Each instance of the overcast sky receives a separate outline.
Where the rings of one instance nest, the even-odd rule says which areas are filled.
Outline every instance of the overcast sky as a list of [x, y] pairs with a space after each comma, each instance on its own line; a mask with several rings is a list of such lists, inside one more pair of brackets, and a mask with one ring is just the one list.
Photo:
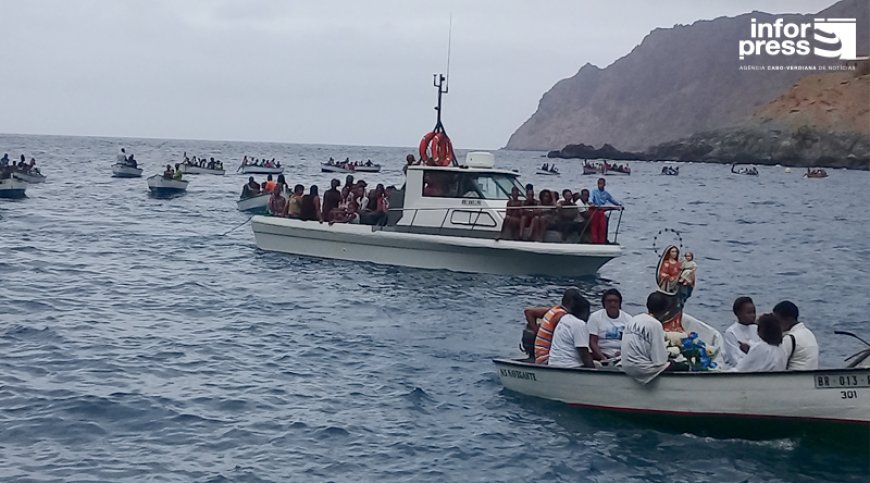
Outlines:
[[450, 92], [445, 99], [444, 122], [457, 147], [494, 149], [503, 146], [512, 132], [533, 113], [542, 94], [560, 79], [571, 76], [587, 61], [603, 67], [629, 52], [652, 29], [759, 10], [775, 13], [819, 11], [834, 0], [662, 0], [658, 1], [502, 0], [475, 1], [355, 0], [284, 1], [280, 0], [0, 0], [0, 132], [399, 146], [413, 146], [434, 124], [432, 73], [445, 71], [449, 17], [453, 16]]

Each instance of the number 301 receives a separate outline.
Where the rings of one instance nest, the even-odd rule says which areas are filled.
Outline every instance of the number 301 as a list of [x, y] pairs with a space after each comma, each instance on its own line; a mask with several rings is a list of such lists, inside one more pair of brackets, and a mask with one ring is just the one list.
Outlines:
[[840, 391], [842, 400], [843, 399], [856, 399], [857, 397], [857, 391], [853, 390], [846, 390], [844, 391]]

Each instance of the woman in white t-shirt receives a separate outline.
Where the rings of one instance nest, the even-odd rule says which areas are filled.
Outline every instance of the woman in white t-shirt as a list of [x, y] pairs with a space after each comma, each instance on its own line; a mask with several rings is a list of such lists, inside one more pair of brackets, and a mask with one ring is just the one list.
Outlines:
[[602, 303], [603, 309], [597, 311], [590, 315], [587, 325], [589, 336], [589, 347], [594, 359], [600, 361], [610, 359], [620, 355], [622, 335], [625, 327], [632, 317], [621, 310], [622, 298], [621, 293], [615, 289], [608, 289], [602, 296]]
[[734, 370], [738, 372], [760, 372], [785, 371], [787, 364], [787, 356], [782, 345], [783, 337], [782, 329], [778, 317], [772, 314], [765, 314], [758, 318], [758, 334], [760, 341], [752, 345], [747, 354], [739, 362]]

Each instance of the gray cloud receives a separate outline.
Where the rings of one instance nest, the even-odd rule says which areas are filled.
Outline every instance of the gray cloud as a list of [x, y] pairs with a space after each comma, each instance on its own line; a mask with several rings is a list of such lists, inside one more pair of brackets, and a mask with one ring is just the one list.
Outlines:
[[541, 95], [559, 79], [572, 75], [587, 61], [603, 67], [629, 52], [652, 29], [759, 9], [778, 13], [818, 11], [832, 2], [811, 0], [709, 1], [673, 0], [657, 2], [631, 1], [445, 1], [438, 4], [419, 1], [321, 1], [315, 2], [200, 0], [183, 1], [153, 0], [22, 1], [0, 0], [0, 67], [0, 132], [275, 141], [377, 145], [414, 145], [434, 121], [431, 74], [445, 70], [448, 17], [453, 14], [451, 93], [446, 97], [445, 124], [458, 146], [492, 148], [503, 145], [513, 130], [532, 114]]

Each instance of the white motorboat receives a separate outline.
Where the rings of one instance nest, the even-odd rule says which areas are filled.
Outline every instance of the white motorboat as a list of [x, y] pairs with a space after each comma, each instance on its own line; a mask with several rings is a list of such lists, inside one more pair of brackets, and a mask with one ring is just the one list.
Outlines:
[[758, 169], [753, 166], [742, 166], [737, 169], [736, 164], [731, 164], [731, 173], [737, 175], [758, 176], [759, 174]]
[[267, 210], [268, 201], [271, 195], [270, 193], [264, 193], [258, 195], [238, 200], [237, 203], [238, 210], [250, 212], [261, 212], [265, 213]]
[[125, 164], [117, 163], [112, 166], [113, 177], [124, 178], [132, 178], [141, 177], [143, 172], [141, 168], [131, 166]]
[[26, 192], [27, 183], [10, 177], [11, 178], [0, 179], [0, 198], [11, 199], [18, 199], [26, 197], [25, 190]]
[[557, 368], [509, 359], [494, 359], [500, 380], [506, 389], [527, 395], [565, 403], [575, 407], [629, 413], [686, 418], [714, 418], [728, 422], [769, 420], [816, 421], [858, 424], [870, 430], [870, 405], [857, 402], [870, 397], [870, 368], [827, 369], [810, 371], [770, 372], [664, 372], [644, 386], [617, 369], [575, 369]]
[[257, 245], [261, 249], [299, 255], [433, 269], [444, 269], [463, 272], [505, 274], [533, 274], [571, 276], [593, 274], [605, 263], [621, 254], [621, 247], [616, 244], [580, 244], [575, 236], [567, 242], [561, 242], [561, 234], [549, 232], [544, 242], [499, 240], [508, 198], [513, 187], [524, 190], [516, 172], [494, 168], [492, 154], [473, 152], [468, 154], [465, 166], [408, 166], [405, 188], [394, 193], [390, 200], [390, 211], [385, 227], [354, 224], [325, 224], [273, 217], [254, 216], [252, 226]]
[[211, 169], [199, 166], [195, 166], [191, 164], [181, 163], [179, 169], [185, 174], [201, 174], [224, 175], [226, 170], [220, 169]]
[[557, 171], [553, 171], [538, 169], [536, 172], [537, 175], [559, 176], [561, 174]]
[[32, 184], [44, 183], [47, 178], [48, 177], [38, 172], [28, 171], [12, 170], [12, 177], [13, 177], [27, 183]]
[[168, 179], [159, 174], [148, 177], [147, 182], [151, 194], [157, 197], [170, 197], [179, 195], [185, 193], [189, 182], [182, 180]]
[[353, 167], [353, 171], [361, 173], [379, 173], [382, 168], [380, 164], [376, 164], [368, 165], [363, 164], [359, 165]]
[[282, 174], [284, 171], [284, 166], [272, 167], [249, 165], [244, 165], [240, 167], [241, 173], [246, 174]]

